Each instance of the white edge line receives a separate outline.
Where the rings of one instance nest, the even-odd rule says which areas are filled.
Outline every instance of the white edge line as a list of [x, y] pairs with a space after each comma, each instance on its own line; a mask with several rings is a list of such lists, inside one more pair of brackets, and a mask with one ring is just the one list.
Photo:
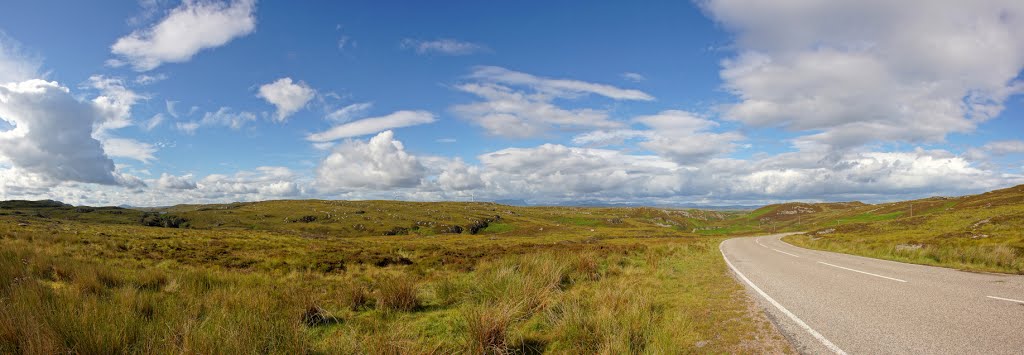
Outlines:
[[907, 281], [895, 278], [880, 275], [867, 272], [849, 268], [828, 263], [820, 261], [818, 263], [838, 268], [855, 272], [877, 277], [891, 280], [906, 283]]
[[1020, 300], [1011, 299], [1007, 298], [998, 297], [994, 296], [985, 296], [992, 299], [993, 299], [1011, 302], [1015, 302], [1017, 303], [1024, 304], [1024, 301]]
[[761, 245], [761, 246], [775, 251], [784, 254], [794, 257], [800, 258], [800, 256], [780, 250], [775, 248], [769, 247], [765, 245], [760, 242], [760, 238], [756, 238], [755, 240], [757, 244]]
[[755, 291], [793, 321], [800, 327], [822, 343], [826, 347], [833, 352], [837, 354], [845, 355], [846, 353], [841, 349], [822, 335], [809, 326], [794, 314], [787, 309], [772, 298], [757, 286], [736, 268], [726, 256], [722, 249], [722, 244], [720, 244], [720, 252], [730, 269]]

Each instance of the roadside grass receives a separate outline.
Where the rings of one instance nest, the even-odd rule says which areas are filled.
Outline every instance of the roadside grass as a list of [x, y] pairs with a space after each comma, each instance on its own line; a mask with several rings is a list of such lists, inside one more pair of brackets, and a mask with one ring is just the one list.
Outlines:
[[823, 229], [810, 233], [785, 237], [786, 241], [799, 246], [912, 263], [954, 268], [962, 270], [1024, 274], [1024, 205], [1007, 205], [997, 207], [960, 209], [931, 214], [866, 223], [851, 224]]
[[[190, 228], [163, 228], [134, 225], [131, 218], [102, 224], [81, 216], [71, 217], [9, 213], [0, 217], [0, 317], [0, 353], [662, 353], [761, 353], [791, 350], [729, 274], [716, 248], [721, 238], [700, 238], [662, 225], [684, 225], [689, 217], [653, 209], [516, 208], [497, 205], [465, 204], [483, 211], [448, 203], [451, 220], [468, 223], [500, 215], [501, 222], [491, 222], [481, 235], [442, 232], [434, 235], [373, 235], [416, 219], [426, 223], [450, 220], [400, 215], [417, 208], [438, 209], [430, 204], [387, 203], [350, 216], [391, 215], [400, 222], [372, 217], [373, 226], [353, 235], [336, 234], [352, 221], [285, 222], [282, 217], [250, 229], [251, 216], [278, 213], [260, 210], [258, 204], [174, 207], [190, 222]], [[286, 226], [325, 223], [324, 233], [294, 232]], [[601, 222], [594, 225], [555, 225], [550, 221], [562, 217]], [[232, 223], [222, 212], [244, 209]], [[272, 209], [284, 208], [274, 201]]]

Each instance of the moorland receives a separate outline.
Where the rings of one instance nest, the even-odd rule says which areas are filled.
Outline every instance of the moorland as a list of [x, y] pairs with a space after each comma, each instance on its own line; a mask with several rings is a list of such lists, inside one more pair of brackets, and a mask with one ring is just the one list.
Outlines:
[[526, 207], [477, 202], [331, 201], [320, 200], [274, 201], [144, 208], [73, 206], [54, 201], [0, 201], [0, 353], [691, 353], [696, 352], [735, 353], [791, 352], [789, 345], [730, 274], [717, 249], [721, 240], [737, 236], [799, 231], [784, 240], [803, 247], [976, 271], [1024, 273], [1024, 185], [977, 195], [874, 204], [856, 202], [776, 204], [746, 211], [620, 207]]

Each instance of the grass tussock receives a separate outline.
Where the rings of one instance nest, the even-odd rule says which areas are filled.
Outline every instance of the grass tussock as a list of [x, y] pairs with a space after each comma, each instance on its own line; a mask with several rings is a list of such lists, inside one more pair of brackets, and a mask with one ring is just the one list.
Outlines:
[[[82, 212], [65, 206], [35, 214], [12, 214], [0, 209], [0, 353], [286, 353], [290, 354], [335, 353], [408, 354], [486, 353], [495, 354], [582, 353], [759, 352], [777, 350], [770, 345], [751, 347], [745, 343], [771, 331], [764, 320], [750, 314], [743, 290], [729, 277], [715, 247], [719, 240], [684, 237], [677, 228], [691, 220], [682, 213], [650, 209], [523, 208], [485, 204], [418, 204], [415, 211], [399, 203], [309, 203], [323, 209], [298, 211], [287, 202], [174, 208], [191, 223], [185, 228], [145, 227], [119, 209], [98, 209]], [[493, 221], [476, 235], [437, 231], [482, 219]], [[335, 236], [354, 222], [363, 226], [356, 232], [373, 235]], [[408, 228], [408, 235], [382, 236], [374, 233], [396, 227]]]
[[418, 280], [413, 276], [405, 274], [389, 275], [383, 277], [378, 281], [377, 286], [376, 304], [379, 309], [398, 311], [415, 311], [421, 304], [419, 293], [420, 288]]

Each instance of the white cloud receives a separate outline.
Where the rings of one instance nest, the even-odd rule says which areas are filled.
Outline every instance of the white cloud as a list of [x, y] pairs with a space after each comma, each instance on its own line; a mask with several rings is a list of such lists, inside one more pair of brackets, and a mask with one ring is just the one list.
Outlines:
[[75, 181], [105, 184], [116, 184], [113, 161], [106, 155], [100, 142], [92, 136], [94, 125], [105, 119], [93, 104], [76, 100], [67, 88], [56, 83], [39, 80], [30, 80], [18, 83], [0, 84], [0, 118], [13, 125], [14, 129], [0, 132], [0, 156], [18, 169], [36, 174], [42, 179], [57, 181]]
[[259, 92], [257, 96], [272, 104], [277, 108], [275, 120], [279, 122], [284, 122], [290, 116], [304, 107], [316, 95], [316, 91], [311, 88], [303, 82], [294, 83], [290, 77], [285, 77], [259, 87]]
[[755, 126], [783, 127], [792, 131], [811, 133], [797, 139], [799, 144], [821, 144], [837, 149], [846, 149], [875, 141], [928, 142], [942, 141], [948, 133], [973, 131], [978, 124], [999, 114], [1007, 97], [1020, 92], [1023, 86], [1016, 79], [1024, 65], [1024, 43], [1018, 39], [1024, 31], [1024, 3], [1013, 0], [977, 2], [951, 1], [883, 1], [770, 3], [750, 0], [709, 0], [700, 2], [705, 11], [736, 34], [737, 56], [723, 62], [721, 74], [727, 88], [739, 98], [739, 102], [724, 109], [725, 117]]
[[148, 85], [156, 83], [167, 79], [168, 75], [162, 73], [154, 75], [142, 74], [137, 76], [134, 80], [135, 83], [139, 85]]
[[704, 161], [718, 155], [732, 151], [736, 147], [734, 142], [744, 139], [743, 135], [735, 132], [714, 133], [707, 130], [719, 126], [716, 122], [700, 117], [688, 112], [675, 110], [667, 110], [656, 115], [636, 117], [633, 121], [641, 123], [650, 128], [647, 140], [639, 145], [667, 158], [682, 164], [690, 164]]
[[647, 78], [643, 75], [638, 73], [632, 72], [626, 72], [621, 74], [622, 78], [633, 82], [641, 82], [646, 80]]
[[585, 94], [594, 94], [617, 100], [628, 100], [653, 101], [654, 97], [642, 91], [633, 89], [624, 89], [609, 85], [575, 80], [546, 78], [493, 66], [480, 66], [475, 68], [469, 77], [487, 82], [529, 87], [541, 93], [558, 97], [570, 98]]
[[485, 182], [482, 177], [480, 167], [467, 165], [460, 159], [454, 159], [445, 165], [444, 168], [437, 177], [437, 183], [442, 190], [449, 191], [460, 191], [480, 189], [486, 186]]
[[148, 120], [142, 126], [143, 129], [147, 131], [151, 131], [158, 126], [163, 122], [165, 118], [162, 113], [157, 113]]
[[487, 47], [478, 44], [451, 39], [423, 40], [410, 39], [406, 38], [401, 43], [401, 47], [407, 49], [412, 49], [419, 54], [466, 55], [487, 51]]
[[1003, 141], [995, 141], [985, 144], [983, 148], [997, 155], [1002, 155], [1024, 153], [1024, 141], [1018, 140], [1005, 140]]
[[187, 0], [180, 6], [171, 10], [168, 15], [151, 27], [134, 31], [127, 36], [118, 39], [111, 47], [112, 53], [121, 57], [139, 71], [151, 70], [165, 63], [175, 63], [186, 62], [199, 52], [205, 49], [220, 47], [234, 39], [251, 33], [256, 27], [255, 0], [236, 0], [230, 3], [202, 0]]
[[484, 128], [489, 134], [516, 138], [524, 138], [545, 135], [557, 130], [566, 131], [596, 129], [620, 128], [624, 124], [610, 119], [607, 112], [599, 109], [585, 108], [564, 109], [552, 102], [556, 99], [573, 99], [590, 94], [598, 95], [617, 100], [654, 100], [651, 96], [641, 91], [617, 88], [613, 86], [566, 79], [550, 79], [496, 67], [478, 67], [468, 76], [477, 81], [456, 85], [456, 89], [481, 97], [482, 101], [452, 106], [451, 110], [457, 115]]
[[189, 135], [193, 135], [201, 126], [199, 122], [193, 121], [188, 122], [180, 122], [176, 123], [176, 128], [181, 131]]
[[237, 112], [233, 112], [231, 108], [227, 107], [222, 107], [214, 112], [208, 112], [204, 114], [203, 118], [197, 121], [180, 122], [176, 123], [176, 127], [183, 132], [190, 135], [195, 133], [199, 128], [204, 127], [218, 126], [227, 127], [236, 130], [243, 128], [248, 123], [256, 120], [256, 115], [250, 112], [245, 111]]
[[646, 126], [645, 130], [630, 129], [602, 130], [592, 131], [573, 137], [573, 144], [593, 147], [621, 145], [628, 141], [641, 140], [637, 145], [682, 164], [690, 164], [702, 162], [718, 155], [732, 151], [736, 146], [736, 142], [745, 139], [743, 135], [736, 132], [711, 133], [711, 129], [717, 127], [718, 123], [689, 112], [677, 110], [667, 110], [654, 115], [636, 117], [631, 121]]
[[0, 83], [19, 82], [40, 77], [39, 72], [41, 65], [41, 60], [37, 57], [26, 53], [19, 42], [9, 37], [0, 30]]
[[479, 125], [492, 135], [519, 138], [533, 137], [546, 134], [554, 130], [573, 130], [599, 128], [614, 128], [622, 126], [622, 123], [610, 120], [606, 111], [585, 108], [568, 110], [561, 108], [550, 102], [550, 98], [543, 95], [537, 95], [515, 90], [501, 85], [484, 83], [469, 83], [456, 86], [459, 90], [481, 97], [483, 101], [453, 106], [452, 111], [457, 115]]
[[155, 186], [161, 189], [176, 190], [189, 190], [198, 188], [196, 182], [192, 180], [192, 175], [176, 176], [163, 173], [155, 182]]
[[152, 144], [141, 142], [133, 139], [123, 138], [104, 138], [99, 140], [101, 141], [103, 149], [108, 156], [113, 157], [117, 157], [133, 159], [144, 163], [148, 163], [155, 159], [154, 154], [157, 150]]
[[373, 106], [373, 102], [364, 102], [362, 103], [357, 103], [348, 105], [332, 112], [325, 116], [326, 119], [337, 122], [348, 122], [362, 114]]
[[425, 111], [397, 111], [388, 115], [363, 119], [339, 125], [322, 132], [310, 134], [307, 139], [313, 142], [325, 142], [332, 141], [344, 138], [354, 137], [377, 133], [387, 130], [435, 122], [436, 118], [432, 113]]
[[126, 127], [132, 125], [131, 112], [133, 106], [140, 100], [147, 99], [146, 96], [138, 94], [127, 88], [123, 80], [116, 78], [112, 78], [99, 75], [93, 75], [89, 77], [89, 86], [100, 91], [101, 94], [91, 101], [100, 112], [103, 119], [97, 122], [97, 130], [102, 132]]
[[240, 171], [232, 175], [213, 174], [205, 177], [196, 182], [197, 188], [195, 192], [200, 199], [228, 201], [246, 201], [298, 196], [305, 191], [297, 183], [302, 181], [293, 171], [284, 167], [260, 167], [252, 171]]
[[426, 173], [426, 169], [417, 158], [405, 152], [403, 144], [395, 139], [392, 131], [383, 131], [367, 141], [349, 140], [337, 145], [316, 169], [318, 188], [330, 191], [341, 191], [355, 189], [379, 189], [418, 187]]
[[165, 104], [166, 110], [168, 114], [175, 118], [179, 118], [176, 108], [177, 101], [167, 100], [165, 100]]

